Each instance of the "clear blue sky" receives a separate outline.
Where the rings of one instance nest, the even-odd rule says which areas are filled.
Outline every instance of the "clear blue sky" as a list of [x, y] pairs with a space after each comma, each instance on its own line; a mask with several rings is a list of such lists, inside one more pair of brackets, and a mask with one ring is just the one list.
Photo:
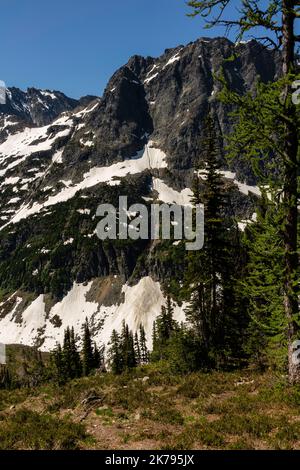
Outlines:
[[1, 27], [0, 25], [1, 65], [0, 79], [4, 80], [8, 86], [15, 86], [25, 89], [30, 86], [60, 90], [73, 97], [77, 97], [87, 94], [101, 94], [110, 76], [134, 54], [158, 56], [167, 48], [190, 42], [201, 36], [211, 36], [222, 35], [222, 30], [203, 30], [201, 20], [186, 17], [188, 10], [184, 0], [4, 0], [0, 0]]

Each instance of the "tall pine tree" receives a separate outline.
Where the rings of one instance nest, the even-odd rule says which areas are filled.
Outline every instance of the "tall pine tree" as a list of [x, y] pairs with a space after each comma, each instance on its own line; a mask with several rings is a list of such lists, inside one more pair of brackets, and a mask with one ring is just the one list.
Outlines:
[[[244, 154], [254, 162], [254, 168], [258, 157], [267, 156], [275, 168], [280, 170], [280, 184], [283, 196], [281, 200], [283, 232], [281, 236], [284, 246], [283, 306], [288, 327], [286, 331], [289, 381], [293, 384], [300, 383], [300, 365], [293, 360], [294, 341], [299, 339], [300, 322], [298, 298], [299, 294], [299, 283], [297, 279], [299, 260], [297, 252], [298, 226], [298, 191], [299, 145], [299, 113], [293, 98], [293, 83], [297, 77], [296, 60], [296, 46], [300, 41], [300, 35], [295, 33], [300, 17], [300, 6], [298, 0], [271, 0], [264, 2], [257, 0], [246, 1], [226, 0], [189, 0], [189, 4], [193, 10], [192, 15], [204, 18], [208, 28], [223, 25], [230, 29], [235, 28], [237, 32], [237, 39], [241, 40], [246, 34], [263, 30], [263, 37], [257, 36], [258, 41], [281, 50], [282, 79], [278, 81], [277, 91], [271, 83], [257, 89], [255, 97], [251, 96], [242, 97], [236, 93], [230, 93], [227, 97], [227, 102], [238, 106], [238, 128], [232, 141], [235, 154], [239, 156]], [[238, 7], [239, 17], [232, 19], [224, 17], [227, 6], [233, 4]], [[274, 171], [270, 176], [270, 183], [274, 182]]]
[[250, 356], [251, 360], [261, 367], [269, 365], [280, 366], [286, 365], [286, 355], [287, 339], [285, 333], [288, 325], [284, 315], [284, 307], [282, 302], [283, 290], [284, 262], [284, 248], [280, 234], [280, 225], [281, 215], [278, 205], [270, 201], [268, 197], [264, 196], [257, 211], [257, 221], [248, 226], [245, 232], [244, 242], [248, 253], [248, 260], [243, 278], [240, 282], [241, 292], [247, 300], [247, 310], [250, 322], [247, 331], [246, 351]]
[[[193, 187], [193, 204], [204, 204], [205, 225], [204, 232], [205, 237], [203, 250], [188, 253], [188, 264], [185, 283], [190, 302], [186, 312], [186, 316], [203, 347], [204, 354], [218, 363], [221, 359], [220, 355], [227, 349], [224, 344], [225, 323], [228, 323], [228, 318], [233, 315], [234, 297], [233, 286], [234, 258], [238, 252], [237, 237], [237, 228], [232, 216], [230, 217], [228, 211], [228, 202], [221, 171], [221, 156], [220, 139], [217, 134], [215, 120], [210, 112], [205, 122], [202, 132], [202, 149], [199, 155], [199, 166], [197, 170]], [[202, 190], [200, 190], [200, 179]]]
[[85, 376], [89, 375], [92, 370], [94, 367], [94, 356], [93, 345], [89, 326], [87, 317], [86, 320], [83, 326], [83, 340], [82, 357], [83, 373]]
[[147, 340], [145, 330], [143, 325], [140, 325], [139, 334], [140, 332], [140, 337], [139, 341], [140, 345], [140, 355], [141, 363], [143, 364], [147, 364], [149, 361], [149, 352], [147, 346]]
[[124, 369], [123, 359], [122, 355], [122, 351], [120, 335], [118, 334], [116, 330], [113, 330], [110, 340], [108, 352], [108, 357], [110, 369], [111, 369], [112, 373], [117, 375], [122, 373]]

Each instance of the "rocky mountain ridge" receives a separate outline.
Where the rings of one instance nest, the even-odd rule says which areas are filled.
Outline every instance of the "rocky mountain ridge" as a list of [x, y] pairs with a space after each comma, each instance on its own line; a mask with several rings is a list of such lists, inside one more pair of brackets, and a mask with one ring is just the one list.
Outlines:
[[19, 89], [15, 87], [6, 88], [6, 100], [5, 104], [0, 104], [0, 115], [6, 115], [15, 116], [18, 120], [26, 122], [27, 125], [43, 126], [49, 124], [63, 112], [70, 111], [83, 104], [88, 104], [89, 101], [95, 98], [91, 96], [84, 97], [79, 100], [73, 99], [68, 97], [63, 93], [59, 91], [47, 90], [41, 90], [34, 88], [29, 88], [25, 91]]
[[[153, 319], [159, 312], [164, 299], [164, 283], [181, 283], [184, 267], [183, 244], [139, 242], [101, 242], [95, 235], [97, 205], [105, 201], [117, 205], [119, 195], [128, 195], [129, 203], [159, 201], [184, 205], [190, 203], [192, 178], [199, 159], [203, 124], [209, 108], [213, 112], [221, 138], [232, 130], [229, 108], [216, 99], [221, 86], [217, 76], [223, 68], [226, 79], [238, 93], [253, 92], [257, 79], [267, 82], [275, 80], [280, 75], [279, 52], [266, 49], [254, 41], [235, 44], [224, 38], [202, 38], [188, 45], [169, 49], [159, 58], [134, 56], [112, 76], [102, 97], [76, 102], [55, 92], [55, 98], [36, 90], [28, 92], [27, 98], [14, 92], [6, 107], [0, 109], [2, 139], [0, 143], [0, 191], [2, 203], [0, 211], [0, 341], [39, 345], [47, 349], [52, 347], [67, 325], [74, 326], [78, 335], [86, 315], [99, 339], [106, 343], [113, 326], [118, 327], [124, 317], [133, 331], [144, 322], [149, 338]], [[232, 208], [241, 228], [253, 217], [253, 201], [260, 193], [250, 168], [242, 162], [233, 162], [230, 167], [221, 152], [224, 180], [231, 194]], [[184, 305], [181, 299], [176, 299], [177, 317], [183, 319]], [[27, 109], [24, 102], [34, 104], [35, 110]], [[51, 103], [56, 103], [48, 114], [44, 112]]]

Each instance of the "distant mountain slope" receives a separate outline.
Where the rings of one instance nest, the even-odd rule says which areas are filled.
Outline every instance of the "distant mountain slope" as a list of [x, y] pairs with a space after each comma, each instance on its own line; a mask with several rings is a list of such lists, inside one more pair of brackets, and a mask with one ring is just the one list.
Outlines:
[[[118, 195], [128, 195], [129, 203], [149, 203], [160, 200], [170, 203], [188, 204], [191, 196], [190, 188], [196, 164], [200, 164], [201, 132], [209, 107], [215, 116], [220, 138], [231, 131], [230, 107], [225, 106], [216, 99], [220, 84], [216, 77], [223, 66], [226, 79], [240, 93], [253, 91], [257, 78], [267, 83], [279, 77], [279, 52], [266, 49], [254, 41], [235, 44], [224, 38], [201, 38], [194, 43], [167, 50], [160, 58], [134, 56], [112, 76], [101, 98], [89, 97], [78, 102], [59, 93], [31, 89], [26, 93], [11, 89], [7, 106], [0, 108], [0, 191], [2, 202], [0, 212], [0, 283], [2, 301], [0, 305], [0, 341], [43, 345], [47, 350], [60, 336], [67, 323], [73, 324], [79, 336], [81, 323], [88, 316], [99, 339], [106, 341], [112, 325], [118, 325], [123, 318], [134, 328], [141, 322], [147, 323], [149, 337], [151, 328], [150, 324], [163, 303], [163, 286], [169, 278], [180, 284], [183, 274], [183, 244], [164, 243], [152, 244], [145, 241], [101, 242], [95, 235], [97, 206], [102, 202], [118, 204]], [[253, 202], [259, 195], [254, 175], [246, 164], [238, 160], [229, 167], [221, 151], [222, 173], [231, 196], [232, 209], [242, 229], [254, 216]], [[183, 313], [181, 301], [176, 298], [179, 318]], [[128, 293], [136, 287], [137, 303]], [[102, 301], [103, 292], [107, 292], [109, 300]], [[118, 291], [111, 279], [118, 279]], [[148, 313], [151, 322], [145, 321]]]
[[41, 126], [49, 124], [63, 112], [66, 111], [71, 111], [81, 104], [87, 104], [87, 102], [96, 97], [87, 97], [80, 100], [76, 100], [68, 97], [59, 91], [41, 90], [34, 88], [30, 88], [26, 91], [13, 87], [6, 90], [6, 104], [0, 104], [0, 114], [15, 116], [20, 120], [25, 121], [30, 124]]

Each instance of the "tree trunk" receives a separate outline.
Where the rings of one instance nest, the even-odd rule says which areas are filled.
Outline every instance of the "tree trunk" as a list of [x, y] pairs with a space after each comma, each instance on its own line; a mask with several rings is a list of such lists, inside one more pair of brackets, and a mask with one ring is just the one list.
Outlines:
[[[295, 281], [296, 281], [298, 263], [297, 246], [297, 218], [298, 214], [297, 207], [297, 166], [298, 144], [298, 136], [296, 120], [296, 109], [290, 98], [291, 88], [287, 86], [285, 92], [286, 110], [291, 122], [286, 124], [285, 133], [285, 151], [286, 159], [285, 163], [283, 188], [284, 194], [284, 240], [285, 254], [284, 258], [285, 268], [284, 297], [284, 304], [285, 312], [288, 324], [288, 368], [289, 380], [291, 384], [300, 383], [300, 366], [294, 363], [293, 358], [293, 342], [297, 339], [297, 335], [299, 328], [295, 319], [299, 316], [298, 297], [298, 288]], [[294, 27], [295, 17], [293, 11], [296, 2], [293, 0], [283, 0], [282, 4], [283, 10], [282, 20], [283, 30], [283, 75], [286, 76], [293, 71], [294, 66], [295, 52]]]

